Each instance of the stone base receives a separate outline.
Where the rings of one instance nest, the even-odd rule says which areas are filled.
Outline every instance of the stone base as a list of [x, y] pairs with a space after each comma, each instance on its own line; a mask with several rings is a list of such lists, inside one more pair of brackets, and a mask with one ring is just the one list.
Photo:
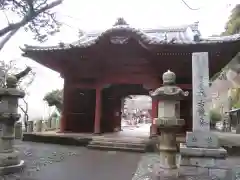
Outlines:
[[179, 170], [178, 168], [172, 169], [166, 169], [161, 167], [160, 163], [156, 164], [155, 164], [153, 168], [153, 173], [154, 173], [153, 177], [154, 177], [158, 180], [162, 180], [166, 179], [173, 178], [173, 179], [178, 178], [179, 174]]
[[225, 169], [215, 168], [209, 168], [195, 167], [185, 166], [181, 166], [179, 169], [179, 176], [178, 176], [181, 180], [181, 178], [198, 180], [199, 179], [209, 180], [207, 179], [215, 180], [230, 180], [229, 177], [229, 170]]
[[15, 165], [19, 163], [19, 158], [18, 160], [19, 153], [18, 151], [14, 151], [12, 152], [0, 153], [0, 168], [2, 165], [2, 167]]
[[14, 173], [21, 172], [23, 169], [25, 165], [24, 161], [22, 160], [20, 160], [20, 161], [17, 165], [13, 165], [9, 166], [0, 167], [0, 175], [4, 175]]
[[186, 137], [186, 141], [187, 147], [194, 147], [211, 148], [219, 148], [219, 141], [218, 137], [214, 134], [210, 132], [200, 131], [195, 131], [193, 132], [187, 132]]
[[183, 177], [192, 176], [204, 176], [218, 179], [222, 179], [226, 178], [227, 174], [227, 170], [225, 169], [219, 169], [217, 161], [221, 160], [226, 158], [227, 154], [227, 151], [223, 148], [206, 148], [188, 147], [184, 144], [180, 144], [180, 152], [181, 156], [179, 172], [179, 176], [185, 176]]
[[204, 158], [208, 158], [221, 159], [225, 159], [227, 155], [227, 151], [223, 148], [205, 148], [189, 147], [185, 144], [180, 143], [180, 151], [181, 157], [187, 157]]

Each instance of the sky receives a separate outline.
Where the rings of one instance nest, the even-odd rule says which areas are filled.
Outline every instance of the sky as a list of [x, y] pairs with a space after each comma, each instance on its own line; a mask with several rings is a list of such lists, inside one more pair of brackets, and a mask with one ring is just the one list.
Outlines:
[[[58, 89], [63, 87], [63, 82], [58, 73], [40, 65], [29, 59], [21, 57], [21, 51], [19, 47], [21, 47], [25, 44], [34, 45], [40, 45], [44, 46], [51, 45], [55, 45], [61, 42], [74, 42], [77, 38], [79, 28], [85, 32], [99, 30], [105, 30], [112, 27], [118, 17], [123, 17], [132, 27], [139, 28], [153, 28], [191, 24], [198, 21], [199, 23], [199, 29], [203, 37], [219, 34], [224, 30], [224, 26], [230, 14], [231, 9], [236, 5], [239, 0], [185, 0], [192, 8], [197, 8], [200, 10], [194, 11], [190, 10], [185, 6], [181, 0], [110, 0], [64, 0], [64, 2], [53, 10], [57, 12], [57, 19], [64, 24], [63, 25], [60, 32], [54, 36], [50, 37], [48, 41], [42, 44], [33, 40], [31, 34], [27, 33], [22, 29], [9, 41], [0, 53], [0, 59], [6, 61], [13, 60], [17, 60], [19, 66], [23, 68], [27, 65], [32, 67], [36, 74], [35, 80], [28, 90], [29, 94], [26, 98], [29, 104], [29, 113], [30, 119], [47, 118], [51, 110], [47, 106], [42, 100], [45, 94], [51, 90]], [[4, 15], [0, 13], [0, 28], [4, 27], [7, 22]]]

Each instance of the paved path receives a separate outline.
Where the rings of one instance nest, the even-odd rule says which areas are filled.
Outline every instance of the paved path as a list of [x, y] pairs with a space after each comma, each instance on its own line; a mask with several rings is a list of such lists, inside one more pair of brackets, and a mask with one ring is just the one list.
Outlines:
[[[81, 156], [73, 158], [70, 158], [63, 163], [59, 163], [43, 171], [44, 173], [41, 174], [41, 179], [56, 180], [77, 180], [81, 179], [86, 180], [92, 180], [96, 179], [101, 180], [131, 180], [136, 170], [139, 159], [139, 155], [126, 153], [119, 153], [119, 152], [112, 154], [106, 152], [94, 151], [88, 151]], [[54, 178], [53, 176], [54, 173]]]
[[49, 144], [33, 143], [26, 143], [18, 142], [17, 147], [21, 152], [21, 158], [26, 161], [26, 171], [20, 175], [11, 175], [3, 177], [1, 180], [5, 178], [4, 180], [40, 180], [92, 180], [96, 179], [101, 180], [131, 180], [136, 170], [139, 161], [141, 157], [141, 154], [137, 154], [124, 152], [113, 152], [90, 150], [82, 147], [66, 146], [53, 145]]
[[[58, 145], [24, 142], [18, 141], [16, 146], [21, 152], [20, 158], [26, 161], [26, 171], [20, 174], [10, 175], [4, 177], [0, 177], [0, 180], [95, 180], [93, 179], [102, 180], [131, 180], [136, 170], [139, 165], [142, 154], [110, 151], [111, 152], [103, 151], [89, 150], [85, 148], [81, 147], [71, 146], [62, 146]], [[218, 166], [223, 168], [230, 169], [240, 165], [240, 157], [228, 157], [226, 161], [219, 162]], [[147, 165], [143, 171], [148, 170], [149, 166], [147, 163], [143, 163]]]

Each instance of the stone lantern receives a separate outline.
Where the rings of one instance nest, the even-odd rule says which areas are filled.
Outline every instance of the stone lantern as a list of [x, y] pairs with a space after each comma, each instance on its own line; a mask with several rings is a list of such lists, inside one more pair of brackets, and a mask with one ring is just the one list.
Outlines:
[[25, 70], [16, 75], [12, 75], [7, 77], [6, 80], [6, 88], [0, 88], [0, 95], [1, 99], [0, 108], [0, 128], [1, 126], [0, 135], [0, 175], [11, 173], [13, 173], [22, 169], [24, 165], [24, 161], [19, 159], [19, 153], [14, 148], [14, 126], [15, 122], [19, 120], [20, 116], [20, 114], [18, 114], [18, 98], [23, 98], [25, 95], [24, 91], [17, 89], [17, 84], [20, 79], [24, 76], [28, 74], [28, 73], [31, 69], [30, 68], [26, 68]]
[[181, 128], [184, 124], [184, 119], [180, 119], [180, 100], [184, 99], [188, 94], [188, 92], [185, 92], [180, 88], [176, 86], [176, 74], [169, 70], [162, 75], [163, 82], [163, 86], [150, 93], [153, 99], [158, 100], [158, 118], [155, 119], [157, 125], [161, 132], [160, 143], [159, 147], [160, 155], [160, 163], [158, 168], [157, 166], [159, 172], [161, 176], [165, 175], [169, 176], [176, 175], [177, 171], [176, 158], [177, 151], [176, 134]]

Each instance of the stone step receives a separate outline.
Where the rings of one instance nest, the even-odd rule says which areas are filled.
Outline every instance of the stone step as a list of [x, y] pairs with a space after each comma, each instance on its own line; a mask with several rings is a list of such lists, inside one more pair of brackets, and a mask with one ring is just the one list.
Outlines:
[[115, 151], [123, 151], [134, 152], [145, 153], [145, 148], [134, 147], [130, 147], [116, 146], [99, 145], [93, 144], [89, 144], [87, 147], [90, 149], [102, 150]]
[[139, 143], [133, 142], [134, 143], [130, 142], [122, 142], [118, 141], [120, 142], [105, 141], [92, 141], [88, 144], [100, 145], [115, 146], [124, 146], [129, 147], [127, 146], [132, 147], [143, 147], [143, 149], [146, 145], [145, 143], [141, 143], [137, 142]]
[[146, 140], [142, 139], [138, 139], [134, 138], [136, 139], [130, 138], [117, 138], [119, 139], [115, 138], [111, 138], [105, 137], [104, 138], [100, 137], [96, 138], [97, 137], [93, 137], [92, 140], [95, 141], [99, 141], [103, 142], [101, 141], [117, 142], [121, 142], [130, 143], [128, 142], [135, 143], [145, 143], [148, 139]]
[[146, 143], [142, 142], [130, 142], [118, 141], [114, 140], [114, 141], [107, 139], [108, 140], [100, 139], [97, 139], [90, 141], [87, 147], [93, 149], [111, 150], [129, 151], [140, 152], [145, 152], [146, 147]]

